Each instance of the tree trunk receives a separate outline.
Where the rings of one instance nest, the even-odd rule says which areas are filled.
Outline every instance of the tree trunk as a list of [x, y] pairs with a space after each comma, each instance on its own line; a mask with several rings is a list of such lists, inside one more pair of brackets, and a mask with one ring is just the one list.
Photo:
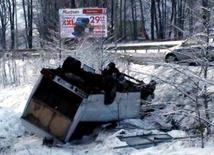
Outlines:
[[202, 0], [202, 7], [203, 13], [202, 14], [203, 24], [205, 28], [207, 28], [208, 22], [208, 13], [209, 15], [208, 8], [208, 0]]
[[160, 39], [159, 32], [158, 22], [156, 8], [156, 2], [154, 5], [154, 17], [155, 23], [156, 33], [157, 39]]
[[123, 22], [122, 15], [123, 11], [122, 13], [123, 9], [123, 0], [120, 0], [119, 5], [120, 3], [120, 7], [119, 20], [119, 37], [123, 39], [123, 23], [122, 20]]
[[166, 6], [167, 8], [166, 4], [166, 0], [161, 0], [162, 7], [161, 5], [162, 9], [162, 16], [161, 20], [162, 24], [162, 27], [163, 31], [162, 29], [163, 37], [165, 40], [167, 38], [166, 33], [167, 35], [167, 19]]
[[177, 30], [178, 32], [177, 27], [178, 22], [177, 19], [178, 14], [177, 7], [178, 1], [174, 1], [173, 4], [173, 6], [172, 6], [174, 9], [174, 20], [172, 25], [173, 27], [172, 26], [174, 33], [174, 39], [177, 40], [178, 39], [177, 36]]
[[189, 21], [188, 25], [189, 23], [189, 33], [192, 34], [194, 29], [193, 28], [193, 21], [194, 23], [193, 19], [193, 15], [192, 11], [193, 13], [194, 4], [194, 0], [188, 0], [188, 9], [189, 7], [187, 14], [189, 14], [189, 16], [190, 16], [188, 21]]
[[15, 45], [15, 7], [14, 0], [10, 1], [11, 0], [7, 0], [8, 7], [9, 11], [9, 17], [10, 25], [11, 39], [11, 43], [10, 48], [13, 49], [14, 49]]
[[[26, 47], [31, 49], [32, 48], [32, 44], [33, 30], [32, 25], [33, 25], [32, 21], [33, 23], [33, 9], [32, 4], [33, 6], [32, 1], [34, 0], [27, 0], [27, 4], [26, 5], [25, 0], [22, 0], [23, 9], [24, 15], [25, 28], [26, 38], [27, 42]], [[27, 7], [27, 11], [26, 9]]]
[[183, 3], [183, 0], [181, 0], [179, 1], [178, 12], [178, 29], [179, 27], [178, 34], [178, 39], [182, 39], [183, 38], [184, 24], [184, 12], [186, 5], [185, 7], [185, 3]]
[[28, 36], [28, 38], [29, 36], [28, 41], [29, 39], [28, 46], [31, 50], [33, 46], [33, 9], [32, 5], [33, 7], [33, 2], [32, 1], [34, 0], [28, 0], [28, 30], [29, 28], [28, 34], [29, 32]]
[[162, 14], [161, 10], [160, 6], [161, 8], [160, 4], [160, 0], [156, 1], [159, 3], [157, 3], [158, 13], [158, 21], [159, 29], [158, 33], [159, 39], [164, 39], [163, 31], [165, 30], [163, 30], [162, 19]]
[[[209, 9], [208, 4], [208, 0], [202, 0], [202, 6], [203, 12], [202, 16], [203, 20], [203, 25], [205, 29], [207, 36], [208, 34], [207, 41], [207, 46], [209, 43], [210, 32], [209, 28], [210, 22]], [[209, 106], [209, 97], [207, 87], [207, 86], [205, 83], [204, 90], [204, 102], [205, 110], [205, 114], [207, 121], [206, 126], [207, 124], [207, 133], [208, 135], [211, 134], [211, 127], [210, 123], [211, 123], [209, 111], [210, 111]], [[207, 79], [208, 75], [208, 64], [204, 64], [206, 65], [202, 66], [203, 71], [204, 75], [204, 78]], [[205, 55], [206, 59], [207, 59], [209, 54], [208, 52], [208, 48], [206, 48]]]
[[172, 9], [171, 14], [170, 25], [169, 38], [171, 38], [172, 31], [174, 26], [173, 23], [174, 19], [175, 21], [176, 7], [176, 0], [172, 0]]
[[26, 42], [26, 48], [28, 48], [28, 30], [27, 19], [27, 15], [25, 7], [26, 3], [25, 5], [25, 0], [22, 0], [23, 11], [24, 17], [25, 28]]
[[6, 49], [6, 32], [7, 24], [6, 20], [7, 18], [6, 14], [7, 14], [6, 4], [5, 0], [3, 0], [1, 4], [0, 2], [0, 19], [1, 23], [0, 34], [0, 43], [2, 47], [2, 49]]
[[[126, 14], [127, 16], [126, 11], [124, 11], [124, 15], [123, 19], [124, 23], [124, 31], [123, 29], [124, 33], [123, 31], [124, 37], [125, 40], [127, 37], [126, 29], [127, 27], [126, 20], [127, 22]], [[126, 10], [127, 0], [124, 0], [124, 10]]]
[[145, 26], [145, 22], [143, 9], [143, 5], [142, 0], [139, 0], [141, 13], [141, 24], [142, 22], [141, 30], [141, 34], [143, 38], [144, 36], [146, 40], [149, 40], [149, 36], [148, 36]]
[[155, 22], [155, 0], [151, 0], [151, 8], [150, 12], [151, 18], [151, 39], [154, 40], [155, 38], [154, 34], [155, 34], [154, 30]]
[[132, 27], [133, 35], [133, 39], [136, 40], [137, 38], [137, 33], [136, 30], [137, 32], [136, 28], [136, 24], [135, 15], [136, 17], [135, 12], [136, 8], [135, 7], [134, 0], [131, 0], [131, 5], [132, 19]]
[[114, 4], [115, 0], [111, 0], [111, 19], [110, 24], [111, 34], [115, 31], [113, 30], [114, 28]]
[[71, 8], [76, 8], [76, 5], [75, 0], [70, 0], [71, 6]]

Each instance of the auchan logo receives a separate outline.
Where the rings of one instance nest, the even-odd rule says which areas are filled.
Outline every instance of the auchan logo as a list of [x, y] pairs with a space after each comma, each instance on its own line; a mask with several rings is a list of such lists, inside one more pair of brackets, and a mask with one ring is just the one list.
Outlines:
[[81, 13], [77, 10], [63, 10], [63, 13], [66, 14], [78, 14]]

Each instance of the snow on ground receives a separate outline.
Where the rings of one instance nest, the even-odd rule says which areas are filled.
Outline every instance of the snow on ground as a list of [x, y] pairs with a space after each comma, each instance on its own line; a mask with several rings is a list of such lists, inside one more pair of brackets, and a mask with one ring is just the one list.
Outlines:
[[[66, 144], [64, 148], [60, 148], [54, 147], [50, 148], [46, 146], [42, 145], [42, 138], [37, 135], [32, 134], [25, 129], [21, 124], [20, 119], [26, 103], [35, 82], [39, 74], [37, 75], [32, 74], [25, 82], [15, 86], [11, 84], [9, 86], [1, 87], [0, 100], [0, 154], [11, 155], [81, 155], [85, 154], [90, 155], [158, 155], [214, 155], [214, 140], [211, 136], [205, 144], [205, 148], [201, 148], [201, 142], [199, 138], [194, 139], [176, 140], [169, 142], [160, 144], [156, 146], [138, 150], [131, 147], [124, 148], [120, 149], [114, 149], [114, 147], [126, 145], [126, 143], [119, 140], [116, 136], [117, 136], [124, 132], [128, 135], [137, 135], [150, 132], [159, 133], [154, 127], [154, 122], [158, 119], [154, 116], [143, 119], [134, 119], [126, 120], [120, 123], [128, 123], [137, 127], [135, 128], [123, 128], [123, 126], [118, 125], [116, 129], [108, 130], [101, 130], [97, 138], [92, 142], [83, 144], [75, 145]], [[153, 66], [145, 66], [136, 65], [132, 66], [133, 70], [142, 70], [148, 74], [143, 74], [142, 77], [146, 82], [153, 78], [155, 78], [148, 73], [155, 71], [158, 72], [162, 72], [162, 68], [156, 68]], [[156, 102], [161, 102], [166, 99], [165, 94], [170, 89], [163, 85], [161, 90], [161, 84], [159, 84], [157, 89], [155, 95]], [[188, 136], [185, 132], [178, 130], [174, 130], [167, 133], [174, 137], [179, 137]]]

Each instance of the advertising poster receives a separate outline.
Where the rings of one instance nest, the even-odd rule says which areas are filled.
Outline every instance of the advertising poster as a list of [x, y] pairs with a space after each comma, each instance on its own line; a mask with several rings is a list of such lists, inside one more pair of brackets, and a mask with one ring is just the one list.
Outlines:
[[85, 37], [83, 36], [92, 37], [107, 37], [107, 17], [106, 8], [81, 8], [79, 9], [61, 9], [59, 10], [60, 24], [60, 34], [61, 38], [66, 38]]

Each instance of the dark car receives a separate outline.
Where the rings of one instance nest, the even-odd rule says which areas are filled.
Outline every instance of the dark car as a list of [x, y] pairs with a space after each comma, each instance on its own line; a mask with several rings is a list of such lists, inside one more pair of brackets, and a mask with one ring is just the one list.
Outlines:
[[164, 53], [164, 58], [165, 62], [170, 63], [170, 62], [179, 63], [188, 63], [190, 64], [199, 63], [202, 61], [206, 60], [213, 61], [214, 59], [214, 48], [213, 39], [208, 39], [207, 35], [203, 34], [199, 34], [191, 37], [182, 42], [181, 44], [173, 47], [169, 49], [170, 50]]

